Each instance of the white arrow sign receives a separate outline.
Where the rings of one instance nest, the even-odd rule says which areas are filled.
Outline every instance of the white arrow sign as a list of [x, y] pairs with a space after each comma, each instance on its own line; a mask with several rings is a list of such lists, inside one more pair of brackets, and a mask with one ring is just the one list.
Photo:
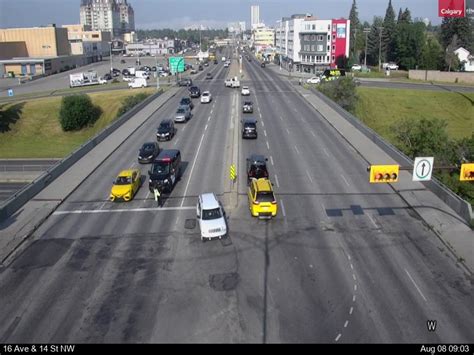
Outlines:
[[427, 181], [431, 180], [432, 173], [433, 169], [434, 157], [416, 157], [415, 159], [413, 171], [413, 181]]

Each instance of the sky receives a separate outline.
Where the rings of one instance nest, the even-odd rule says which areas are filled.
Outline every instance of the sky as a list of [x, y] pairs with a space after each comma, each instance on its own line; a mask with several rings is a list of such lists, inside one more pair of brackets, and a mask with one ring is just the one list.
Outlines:
[[[212, 28], [225, 28], [229, 22], [245, 21], [248, 29], [250, 22], [250, 5], [260, 5], [260, 18], [266, 25], [275, 26], [278, 19], [294, 14], [309, 13], [321, 19], [348, 17], [353, 0], [261, 0], [257, 1], [243, 0], [128, 0], [134, 9], [136, 29], [170, 28], [177, 29], [192, 26], [203, 25]], [[43, 26], [52, 23], [59, 25], [80, 23], [79, 16], [80, 0], [0, 0], [0, 28]], [[434, 24], [441, 24], [441, 19], [437, 17], [438, 5], [438, 0], [392, 0], [392, 4], [397, 15], [400, 8], [411, 10], [412, 18], [427, 18]], [[389, 0], [356, 0], [360, 20], [372, 22], [374, 16], [384, 16]]]

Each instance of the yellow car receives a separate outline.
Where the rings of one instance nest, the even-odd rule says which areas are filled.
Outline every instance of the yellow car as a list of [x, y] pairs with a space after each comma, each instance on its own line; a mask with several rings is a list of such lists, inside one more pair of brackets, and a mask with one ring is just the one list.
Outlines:
[[141, 185], [141, 175], [139, 169], [132, 169], [128, 170], [124, 170], [120, 172], [113, 184], [110, 195], [110, 201], [116, 201], [120, 200], [129, 201], [133, 198], [136, 193]]
[[252, 178], [250, 184], [248, 191], [248, 196], [249, 206], [252, 216], [263, 218], [271, 218], [276, 216], [278, 207], [273, 191], [272, 183], [266, 178], [260, 178], [258, 179]]

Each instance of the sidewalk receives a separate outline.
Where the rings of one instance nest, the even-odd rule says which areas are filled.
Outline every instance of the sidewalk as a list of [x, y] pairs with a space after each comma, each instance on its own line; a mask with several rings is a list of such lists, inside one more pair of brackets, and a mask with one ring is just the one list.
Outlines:
[[179, 89], [172, 87], [154, 100], [112, 133], [60, 176], [39, 193], [12, 216], [0, 224], [0, 265], [6, 262], [9, 257], [20, 250], [20, 247], [33, 233], [78, 186], [111, 154], [115, 151], [118, 146], [132, 134], [157, 110], [176, 94]]
[[[390, 185], [408, 205], [413, 208], [430, 229], [434, 231], [445, 245], [454, 253], [459, 261], [472, 273], [474, 269], [474, 231], [449, 207], [433, 193], [418, 182], [413, 182], [411, 174], [407, 171], [400, 171], [399, 183]], [[309, 102], [355, 149], [370, 164], [398, 164], [393, 160], [386, 153], [322, 100], [310, 91], [298, 85], [294, 85], [295, 90]]]

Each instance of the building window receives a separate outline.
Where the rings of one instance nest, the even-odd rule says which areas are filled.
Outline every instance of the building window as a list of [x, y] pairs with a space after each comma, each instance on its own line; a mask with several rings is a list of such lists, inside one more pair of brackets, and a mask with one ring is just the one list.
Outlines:
[[330, 41], [331, 37], [329, 34], [327, 37], [327, 41]]
[[330, 31], [331, 27], [330, 23], [329, 25], [328, 23], [328, 31]]
[[330, 46], [328, 44], [327, 49], [328, 53], [330, 50]]
[[313, 23], [312, 28], [312, 30], [315, 30], [315, 25]]
[[316, 36], [314, 35], [311, 36], [311, 41], [315, 41]]
[[333, 42], [334, 40], [335, 42], [336, 37], [334, 34], [332, 37]]
[[335, 51], [336, 48], [334, 44], [332, 47], [332, 51]]
[[336, 61], [335, 60], [335, 56], [333, 54], [332, 58], [332, 62]]
[[313, 51], [314, 52], [316, 48], [315, 49], [316, 46], [315, 45], [311, 45], [311, 51]]
[[322, 52], [323, 50], [323, 45], [317, 45], [317, 50], [318, 52]]

